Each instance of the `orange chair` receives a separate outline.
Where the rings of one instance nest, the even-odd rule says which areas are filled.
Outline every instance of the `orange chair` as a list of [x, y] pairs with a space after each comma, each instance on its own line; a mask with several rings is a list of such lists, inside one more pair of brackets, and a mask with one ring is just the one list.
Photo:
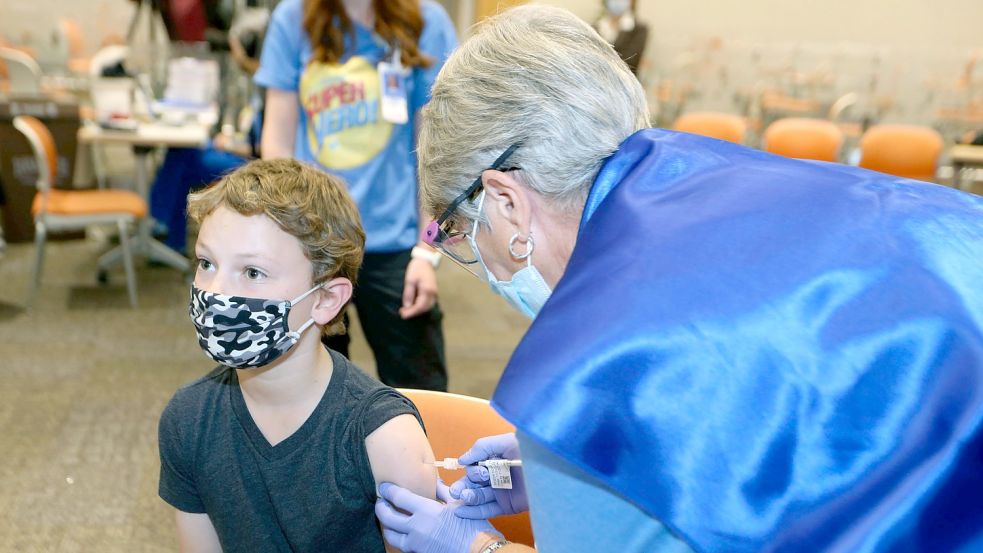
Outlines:
[[743, 118], [732, 114], [713, 112], [692, 112], [680, 116], [673, 125], [673, 130], [702, 135], [739, 144], [743, 143], [746, 130], [746, 124]]
[[904, 125], [876, 125], [867, 130], [860, 142], [861, 153], [860, 166], [869, 169], [902, 177], [933, 182], [938, 161], [943, 148], [943, 139], [937, 131], [928, 127]]
[[[514, 427], [498, 415], [486, 400], [467, 396], [426, 390], [400, 389], [417, 407], [425, 424], [428, 438], [437, 459], [456, 457], [468, 450], [478, 438], [515, 431]], [[516, 515], [504, 516], [491, 519], [492, 524], [510, 541], [533, 546], [534, 542], [528, 512]], [[463, 471], [451, 471], [440, 468], [437, 473], [448, 485], [463, 476]]]
[[32, 287], [28, 304], [32, 304], [38, 291], [43, 265], [45, 240], [48, 229], [55, 232], [84, 230], [88, 226], [98, 224], [117, 224], [123, 254], [130, 304], [137, 307], [137, 295], [135, 275], [128, 237], [129, 227], [147, 214], [147, 203], [136, 193], [120, 190], [55, 190], [52, 185], [57, 174], [57, 153], [53, 137], [47, 127], [39, 119], [29, 116], [19, 116], [14, 118], [13, 124], [27, 139], [33, 150], [38, 169], [37, 192], [32, 205], [36, 231], [35, 241], [36, 251]]
[[840, 149], [843, 142], [843, 132], [832, 122], [820, 119], [802, 118], [784, 118], [773, 122], [766, 130], [764, 136], [764, 149], [771, 153], [791, 158], [808, 159], [832, 162], [838, 161]]

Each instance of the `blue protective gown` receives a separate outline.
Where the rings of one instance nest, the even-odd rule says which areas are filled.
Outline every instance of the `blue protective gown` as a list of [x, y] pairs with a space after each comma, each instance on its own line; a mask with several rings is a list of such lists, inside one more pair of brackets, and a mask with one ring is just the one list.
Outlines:
[[708, 138], [662, 130], [646, 130], [629, 137], [601, 169], [592, 187], [575, 247], [566, 272], [511, 359], [493, 399], [494, 406], [522, 432], [628, 498], [699, 551], [983, 551], [983, 199], [951, 189], [844, 166], [787, 159]]

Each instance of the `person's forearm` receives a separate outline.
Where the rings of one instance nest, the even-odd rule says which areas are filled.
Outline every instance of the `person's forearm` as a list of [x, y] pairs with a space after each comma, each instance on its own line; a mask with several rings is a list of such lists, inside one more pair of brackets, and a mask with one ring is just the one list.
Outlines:
[[293, 156], [292, 140], [288, 140], [269, 129], [270, 125], [266, 123], [261, 141], [260, 150], [261, 157], [264, 159], [270, 159], [289, 158]]
[[267, 89], [267, 97], [260, 151], [263, 159], [289, 158], [293, 156], [295, 139], [298, 126], [299, 110], [296, 92], [273, 89]]
[[228, 143], [216, 146], [220, 149], [244, 158], [248, 158], [252, 157], [252, 150], [249, 144], [241, 141], [231, 140]]
[[243, 69], [251, 75], [255, 74], [259, 68], [259, 60], [253, 58], [245, 57], [241, 62]]

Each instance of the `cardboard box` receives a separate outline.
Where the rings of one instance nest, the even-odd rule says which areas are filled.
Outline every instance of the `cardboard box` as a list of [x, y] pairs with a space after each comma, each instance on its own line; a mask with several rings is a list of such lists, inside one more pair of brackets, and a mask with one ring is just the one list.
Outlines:
[[31, 115], [38, 118], [48, 126], [54, 138], [58, 154], [58, 168], [55, 188], [71, 188], [77, 142], [77, 133], [80, 123], [77, 101], [65, 98], [25, 97], [0, 96], [0, 216], [6, 241], [10, 243], [32, 241], [34, 237], [34, 224], [30, 210], [36, 190], [37, 167], [34, 155], [26, 138], [13, 127], [13, 118], [19, 115]]

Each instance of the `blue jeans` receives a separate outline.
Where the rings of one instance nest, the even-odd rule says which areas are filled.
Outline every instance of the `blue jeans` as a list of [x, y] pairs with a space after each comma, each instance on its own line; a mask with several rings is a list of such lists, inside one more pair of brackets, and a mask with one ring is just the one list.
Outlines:
[[210, 144], [204, 148], [174, 148], [168, 149], [163, 163], [159, 169], [150, 192], [150, 211], [155, 220], [167, 228], [166, 245], [180, 252], [185, 252], [187, 237], [187, 198], [188, 194], [213, 182], [226, 173], [246, 163], [244, 158], [215, 148]]

